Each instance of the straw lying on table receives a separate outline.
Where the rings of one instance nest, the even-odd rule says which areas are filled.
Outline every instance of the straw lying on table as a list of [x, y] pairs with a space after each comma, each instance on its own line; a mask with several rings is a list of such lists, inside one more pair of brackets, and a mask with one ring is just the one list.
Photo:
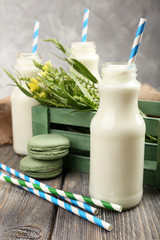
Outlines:
[[87, 197], [81, 195], [68, 192], [65, 191], [52, 188], [36, 180], [21, 173], [1, 163], [0, 164], [0, 169], [2, 169], [18, 177], [31, 183], [32, 183], [32, 188], [36, 188], [35, 189], [56, 195], [58, 195], [67, 198], [73, 199], [78, 201], [88, 203], [97, 206], [112, 210], [118, 211], [121, 212], [122, 210], [122, 206], [117, 204], [112, 203], [99, 200]]
[[[71, 212], [72, 213], [81, 217], [84, 219], [89, 221], [109, 231], [113, 230], [112, 229], [112, 225], [94, 216], [72, 206], [67, 203], [64, 202], [52, 196], [41, 191], [36, 190], [31, 188], [26, 187], [22, 187], [24, 189], [50, 202], [51, 202], [60, 207]], [[5, 175], [6, 174], [0, 175], [0, 180], [6, 182], [12, 183], [21, 187], [21, 186], [20, 181], [22, 181], [22, 180], [18, 180]], [[27, 183], [26, 181], [25, 183]]]
[[[2, 175], [3, 177], [7, 177], [6, 180], [6, 181], [14, 184], [18, 186], [21, 186], [22, 188], [25, 187], [32, 189], [36, 189], [37, 191], [37, 188], [34, 188], [32, 184], [33, 183], [31, 183], [27, 181], [19, 180], [6, 175], [5, 174], [0, 172], [0, 176]], [[95, 208], [85, 203], [80, 202], [75, 200], [71, 200], [67, 198], [59, 197], [62, 198], [64, 200], [69, 202], [76, 206], [81, 208], [93, 214], [98, 214], [98, 210]]]

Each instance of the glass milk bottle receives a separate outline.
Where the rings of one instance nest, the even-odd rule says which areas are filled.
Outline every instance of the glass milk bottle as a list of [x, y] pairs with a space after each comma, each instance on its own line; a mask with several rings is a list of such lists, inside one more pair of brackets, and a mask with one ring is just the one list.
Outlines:
[[143, 175], [144, 153], [145, 125], [144, 121], [139, 112], [137, 103], [140, 84], [136, 79], [136, 65], [127, 65], [127, 63], [106, 63], [102, 69], [102, 80], [98, 85], [100, 96], [100, 104], [97, 112], [91, 122], [91, 138], [90, 161], [90, 193], [91, 197], [123, 205], [123, 209], [128, 209], [137, 205], [141, 201], [143, 190]]
[[[18, 87], [14, 87], [13, 91], [11, 95], [11, 99], [12, 119], [13, 143], [13, 147], [15, 152], [19, 154], [27, 155], [27, 145], [28, 141], [32, 136], [32, 114], [31, 110], [32, 106], [39, 104], [36, 100], [25, 95]], [[40, 70], [36, 68], [33, 63], [33, 59], [39, 62], [41, 62], [41, 58], [38, 54], [26, 53], [19, 53], [17, 57], [17, 62], [15, 68], [14, 66], [15, 74], [19, 74], [22, 76], [30, 78], [32, 77], [36, 77], [36, 75], [39, 71]], [[26, 87], [26, 85], [23, 81], [22, 83], [23, 87], [27, 88]]]
[[76, 59], [82, 63], [97, 79], [99, 82], [100, 80], [100, 78], [98, 70], [99, 58], [99, 57], [96, 52], [96, 46], [94, 42], [73, 42], [71, 46], [71, 57]]

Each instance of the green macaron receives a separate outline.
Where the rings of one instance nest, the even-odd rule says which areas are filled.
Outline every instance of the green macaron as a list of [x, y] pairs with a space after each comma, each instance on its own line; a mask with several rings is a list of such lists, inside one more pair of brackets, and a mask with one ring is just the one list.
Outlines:
[[42, 179], [46, 179], [53, 178], [59, 175], [62, 171], [63, 160], [62, 159], [58, 159], [53, 161], [39, 160], [33, 158], [29, 156], [25, 156], [27, 157], [22, 158], [20, 162], [20, 169], [27, 175], [36, 178]]
[[69, 139], [65, 137], [58, 134], [43, 134], [41, 135], [34, 136], [29, 140], [28, 145], [28, 154], [33, 158], [40, 160], [52, 160], [61, 158], [67, 155], [69, 151], [70, 143]]

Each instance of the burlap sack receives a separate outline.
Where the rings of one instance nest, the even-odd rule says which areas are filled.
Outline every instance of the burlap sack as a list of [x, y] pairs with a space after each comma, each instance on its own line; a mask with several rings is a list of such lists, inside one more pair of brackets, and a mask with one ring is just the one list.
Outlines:
[[155, 89], [149, 85], [145, 84], [144, 83], [141, 87], [141, 89], [139, 95], [139, 99], [144, 100], [156, 101], [160, 101], [160, 92]]
[[[6, 97], [8, 98], [1, 99], [0, 102], [0, 145], [7, 143], [12, 143], [12, 133], [11, 114], [11, 110], [10, 97]], [[145, 84], [143, 85], [142, 85], [139, 96], [139, 99], [143, 100], [147, 100], [160, 101], [160, 92], [159, 92], [150, 86], [146, 84]]]
[[6, 97], [8, 98], [0, 99], [0, 145], [8, 143], [12, 143], [12, 131], [11, 114], [11, 108], [10, 97]]

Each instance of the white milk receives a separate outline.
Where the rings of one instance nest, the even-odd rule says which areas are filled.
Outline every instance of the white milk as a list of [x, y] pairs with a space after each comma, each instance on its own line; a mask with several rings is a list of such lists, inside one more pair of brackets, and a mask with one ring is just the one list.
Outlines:
[[[19, 154], [27, 155], [27, 145], [28, 141], [32, 136], [32, 109], [31, 111], [32, 106], [36, 105], [39, 103], [34, 99], [26, 96], [18, 87], [14, 87], [13, 91], [11, 95], [12, 120], [13, 142], [13, 147], [15, 152]], [[30, 78], [32, 77], [36, 77], [36, 75], [39, 71], [40, 70], [36, 68], [33, 63], [33, 59], [34, 59], [39, 62], [41, 61], [40, 57], [36, 54], [26, 53], [20, 53], [17, 58], [17, 63], [14, 69], [15, 70], [15, 74], [19, 74], [22, 76]], [[23, 87], [27, 88], [25, 84], [26, 83], [22, 83]]]
[[91, 73], [96, 77], [99, 82], [100, 80], [100, 78], [98, 70], [99, 58], [99, 57], [96, 52], [96, 46], [94, 42], [73, 42], [71, 46], [71, 57], [77, 59], [79, 61], [88, 68]]
[[122, 204], [123, 208], [126, 209], [136, 206], [141, 200], [143, 191], [143, 175], [144, 153], [145, 123], [143, 119], [139, 113], [137, 101], [140, 84], [136, 79], [136, 66], [134, 65], [130, 66], [124, 63], [117, 64], [115, 63], [109, 63], [104, 65], [102, 72], [103, 80], [98, 85], [100, 96], [100, 103], [99, 108], [91, 123], [91, 138], [90, 161], [90, 193], [91, 197], [115, 203]]

